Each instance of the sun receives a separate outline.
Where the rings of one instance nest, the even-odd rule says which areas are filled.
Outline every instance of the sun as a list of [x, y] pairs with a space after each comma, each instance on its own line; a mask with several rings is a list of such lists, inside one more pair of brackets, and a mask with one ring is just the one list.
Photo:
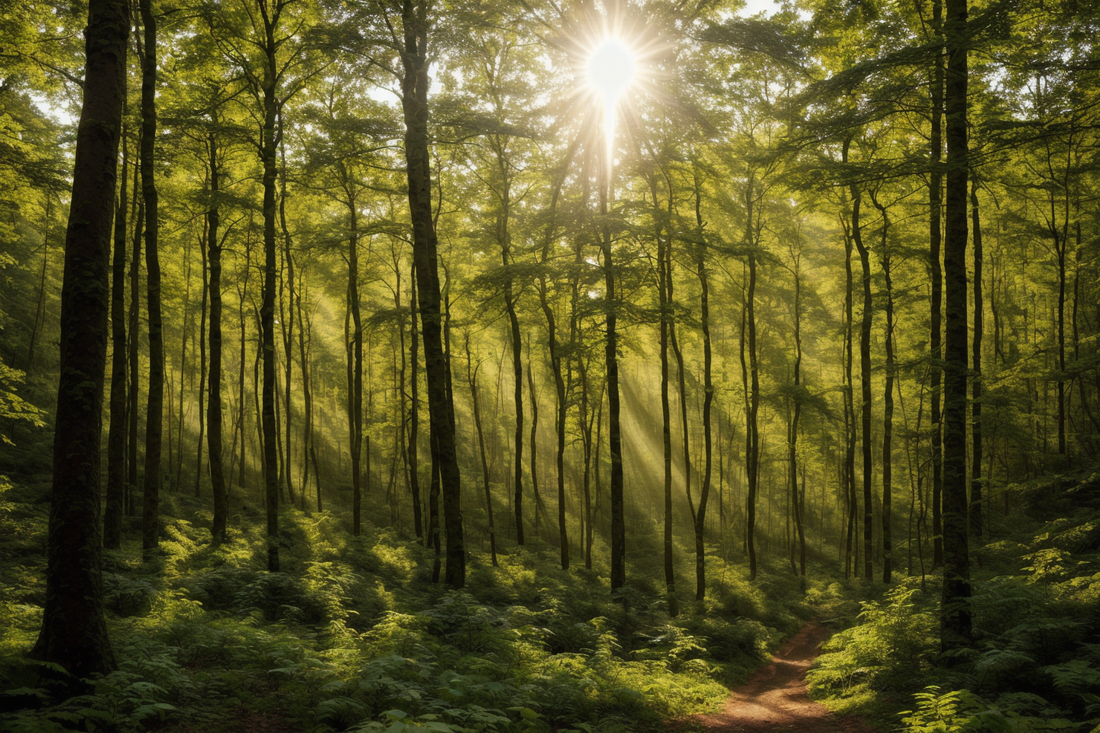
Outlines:
[[635, 54], [618, 38], [610, 37], [605, 39], [594, 49], [589, 58], [587, 66], [588, 80], [591, 85], [600, 95], [605, 103], [614, 103], [618, 98], [630, 85], [636, 75], [636, 65]]
[[602, 123], [605, 154], [605, 163], [609, 173], [614, 164], [613, 157], [617, 110], [622, 95], [636, 79], [638, 65], [637, 56], [632, 49], [615, 35], [607, 35], [597, 42], [590, 53], [586, 64], [587, 84], [602, 103]]

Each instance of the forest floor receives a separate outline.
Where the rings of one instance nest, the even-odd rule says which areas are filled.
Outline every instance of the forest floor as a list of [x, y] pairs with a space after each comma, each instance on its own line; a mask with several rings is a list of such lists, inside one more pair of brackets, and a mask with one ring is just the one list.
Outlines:
[[809, 699], [805, 678], [806, 673], [820, 652], [821, 645], [830, 634], [825, 627], [813, 619], [787, 641], [766, 665], [759, 670], [749, 682], [732, 690], [720, 713], [694, 716], [687, 722], [693, 730], [736, 733], [779, 733], [784, 730], [804, 733], [873, 733], [874, 728], [862, 720], [851, 716], [836, 716], [823, 705]]

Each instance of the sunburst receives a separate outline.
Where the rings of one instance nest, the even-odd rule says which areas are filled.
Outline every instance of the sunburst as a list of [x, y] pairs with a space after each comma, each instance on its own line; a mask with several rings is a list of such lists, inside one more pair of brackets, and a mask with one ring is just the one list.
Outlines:
[[562, 28], [558, 47], [567, 52], [572, 69], [575, 86], [567, 105], [566, 118], [574, 116], [594, 121], [598, 117], [600, 124], [587, 126], [588, 134], [602, 139], [595, 149], [601, 151], [603, 173], [610, 175], [615, 164], [616, 136], [639, 117], [631, 110], [655, 89], [662, 58], [667, 50], [667, 44], [661, 43], [652, 25], [653, 18], [642, 7], [607, 0], [588, 6]]

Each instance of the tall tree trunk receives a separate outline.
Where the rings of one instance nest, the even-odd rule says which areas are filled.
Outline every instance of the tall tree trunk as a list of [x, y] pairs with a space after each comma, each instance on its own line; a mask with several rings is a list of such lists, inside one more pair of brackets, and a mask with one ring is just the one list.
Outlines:
[[453, 588], [461, 588], [465, 582], [465, 556], [461, 510], [461, 479], [457, 460], [453, 403], [449, 398], [447, 386], [447, 366], [442, 344], [441, 293], [438, 266], [438, 247], [431, 201], [431, 175], [428, 148], [428, 24], [426, 4], [421, 0], [402, 0], [403, 45], [401, 56], [403, 66], [402, 91], [409, 204], [413, 228], [413, 256], [418, 287], [418, 300], [425, 354], [431, 434], [440, 477], [446, 527], [447, 560], [444, 581]]
[[276, 398], [275, 297], [277, 287], [276, 272], [276, 179], [277, 175], [276, 92], [278, 77], [276, 66], [277, 47], [274, 34], [283, 7], [278, 1], [270, 9], [266, 3], [259, 3], [265, 34], [261, 45], [264, 56], [264, 72], [261, 91], [264, 117], [261, 134], [264, 234], [264, 274], [260, 315], [262, 374], [262, 395], [261, 424], [264, 461], [264, 495], [266, 514], [267, 566], [270, 572], [279, 572], [279, 451], [277, 440]]
[[124, 91], [129, 12], [128, 3], [114, 0], [90, 0], [86, 40], [85, 96], [78, 128], [69, 221], [66, 239], [60, 325], [60, 363], [47, 555], [46, 592], [41, 631], [32, 652], [33, 657], [62, 666], [77, 679], [111, 671], [115, 665], [105, 623], [102, 587], [100, 476], [103, 393], [108, 333], [108, 298], [112, 213]]
[[892, 285], [891, 258], [887, 249], [888, 218], [885, 207], [879, 207], [883, 217], [882, 238], [882, 264], [885, 282], [886, 305], [885, 362], [885, 381], [883, 407], [882, 466], [882, 513], [883, 583], [888, 584], [892, 582], [893, 560], [892, 529], [892, 449], [895, 377], [894, 316], [894, 302]]
[[[412, 498], [414, 517], [414, 528], [418, 537], [423, 537], [426, 546], [432, 546], [432, 538], [430, 532], [424, 533], [419, 480], [419, 462], [418, 458], [419, 436], [419, 355], [420, 335], [417, 321], [419, 309], [417, 305], [418, 297], [415, 264], [410, 279], [410, 301], [411, 325], [409, 355], [409, 395], [410, 403], [408, 420], [409, 427], [406, 451], [409, 476], [409, 487]], [[402, 354], [402, 378], [404, 375], [404, 354]]]
[[481, 416], [477, 376], [480, 365], [473, 367], [469, 344], [469, 337], [467, 333], [465, 344], [467, 363], [467, 378], [471, 393], [475, 425], [478, 441], [478, 446], [488, 526], [491, 560], [494, 567], [498, 566], [494, 517], [488, 465], [486, 454], [484, 434]]
[[971, 625], [967, 507], [966, 437], [967, 409], [967, 338], [968, 334], [966, 249], [968, 232], [967, 207], [968, 152], [967, 147], [967, 95], [968, 79], [967, 56], [967, 0], [946, 0], [945, 38], [948, 61], [945, 90], [947, 165], [944, 261], [946, 318], [944, 371], [945, 375], [943, 437], [943, 497], [944, 575], [940, 619], [942, 647], [946, 652], [968, 645], [971, 639]]
[[515, 524], [517, 545], [523, 546], [525, 542], [522, 510], [523, 506], [523, 467], [524, 415], [522, 393], [523, 379], [522, 342], [511, 281], [505, 284], [505, 303], [510, 325], [510, 338], [512, 346], [513, 394], [516, 424], [514, 443], [514, 475], [513, 479]]
[[669, 342], [670, 322], [668, 246], [663, 229], [656, 185], [651, 181], [654, 211], [657, 221], [655, 236], [657, 247], [657, 271], [659, 306], [659, 342], [661, 378], [660, 385], [662, 420], [663, 492], [663, 566], [669, 617], [678, 615], [673, 557], [673, 529], [671, 416], [669, 390]]
[[757, 333], [755, 309], [755, 296], [757, 275], [756, 242], [753, 225], [754, 213], [754, 178], [750, 175], [746, 191], [746, 243], [749, 248], [748, 259], [748, 282], [744, 302], [744, 316], [747, 344], [749, 387], [749, 396], [746, 419], [746, 469], [748, 485], [747, 496], [747, 519], [746, 534], [749, 562], [750, 580], [756, 580], [758, 569], [755, 535], [757, 494], [759, 482], [759, 459], [760, 451], [758, 417], [760, 391], [757, 351]]
[[871, 431], [871, 373], [870, 342], [873, 317], [869, 252], [862, 239], [861, 211], [862, 193], [857, 185], [853, 184], [850, 188], [852, 199], [851, 235], [861, 261], [863, 302], [861, 312], [860, 341], [861, 407], [860, 411], [861, 429], [863, 504], [863, 533], [864, 577], [870, 582], [873, 578], [872, 560], [873, 556], [872, 456]]
[[[138, 486], [138, 434], [140, 371], [138, 331], [140, 322], [142, 237], [144, 228], [144, 199], [139, 196], [141, 188], [135, 181], [131, 210], [134, 222], [130, 271], [130, 306], [128, 312], [128, 332], [129, 338], [127, 355], [129, 378], [127, 437], [127, 462], [126, 511], [128, 516], [136, 516], [135, 497]], [[135, 165], [140, 166], [140, 142]], [[139, 172], [135, 170], [135, 180]]]
[[222, 406], [221, 390], [222, 374], [222, 342], [221, 243], [219, 239], [220, 215], [218, 198], [220, 194], [220, 173], [215, 134], [211, 133], [208, 140], [211, 202], [207, 213], [207, 243], [209, 267], [209, 347], [209, 396], [207, 406], [208, 436], [208, 453], [214, 508], [212, 527], [213, 542], [217, 544], [227, 540], [228, 497], [223, 469]]
[[149, 390], [146, 417], [146, 446], [144, 466], [142, 525], [142, 547], [144, 560], [151, 560], [159, 545], [159, 494], [161, 483], [161, 457], [163, 426], [164, 359], [161, 308], [161, 283], [158, 246], [159, 224], [158, 196], [155, 181], [154, 162], [157, 125], [155, 101], [156, 83], [156, 20], [151, 8], [152, 0], [140, 0], [139, 5], [144, 33], [144, 52], [142, 82], [142, 133], [141, 174], [145, 216], [145, 248], [147, 279], [149, 337]]
[[931, 102], [932, 106], [929, 191], [930, 216], [931, 316], [930, 330], [932, 447], [931, 452], [932, 474], [932, 501], [933, 569], [943, 566], [942, 498], [943, 482], [943, 430], [941, 406], [941, 388], [943, 369], [942, 330], [943, 274], [941, 264], [942, 233], [941, 228], [942, 204], [942, 172], [940, 164], [943, 144], [942, 133], [942, 119], [944, 107], [944, 72], [942, 48], [943, 38], [943, 0], [933, 0], [933, 32], [941, 52], [937, 53], [933, 71]]
[[[352, 325], [351, 339], [348, 345], [349, 373], [348, 395], [349, 445], [351, 460], [353, 499], [353, 511], [352, 534], [358, 536], [361, 531], [361, 467], [363, 427], [362, 423], [363, 413], [363, 331], [359, 291], [358, 228], [358, 215], [357, 202], [354, 197], [349, 197], [349, 222], [347, 307], [350, 313]], [[321, 511], [320, 498], [320, 487], [318, 487], [318, 511]]]
[[[42, 265], [40, 269], [38, 291], [36, 299], [35, 317], [30, 331], [25, 372], [33, 373], [35, 369], [37, 339], [45, 321], [46, 282], [49, 260], [50, 231], [52, 220], [52, 208], [54, 193], [49, 190], [45, 196], [45, 202], [43, 222], [43, 234]], [[125, 239], [125, 223], [124, 208], [126, 201], [126, 156], [127, 150], [125, 146], [126, 128], [124, 124], [122, 136], [123, 142], [123, 173], [118, 205], [123, 224], [123, 236]], [[112, 274], [112, 289], [114, 286], [114, 274]], [[124, 98], [124, 117], [126, 103]], [[123, 252], [125, 242], [123, 238]], [[114, 317], [112, 308], [112, 321]]]
[[599, 194], [600, 214], [606, 220], [602, 223], [600, 246], [605, 279], [606, 319], [605, 353], [606, 387], [608, 398], [608, 430], [610, 461], [611, 567], [610, 584], [612, 591], [622, 587], [626, 579], [626, 559], [624, 485], [620, 412], [616, 286], [610, 225], [606, 221], [611, 199], [611, 162], [607, 161], [601, 168], [602, 183]]
[[240, 434], [240, 449], [237, 482], [238, 488], [245, 489], [245, 478], [248, 435], [246, 421], [246, 389], [245, 378], [246, 372], [247, 320], [245, 316], [245, 294], [248, 290], [248, 283], [251, 267], [253, 221], [250, 214], [245, 239], [245, 257], [243, 275], [238, 282], [238, 317], [240, 325], [239, 359], [238, 368], [238, 422]]
[[[176, 423], [175, 460], [173, 456], [173, 445], [171, 433], [173, 422], [173, 408], [171, 374], [166, 363], [166, 376], [168, 383], [167, 423], [169, 427], [169, 449], [168, 462], [169, 470], [175, 464], [174, 480], [169, 484], [169, 491], [177, 491], [181, 486], [183, 455], [182, 445], [185, 416], [184, 401], [186, 396], [188, 343], [193, 340], [190, 305], [192, 264], [191, 257], [191, 241], [189, 237], [185, 241], [183, 256], [185, 264], [184, 280], [185, 286], [182, 307], [184, 315], [180, 338], [181, 347], [180, 356], [179, 395]], [[200, 249], [205, 247], [205, 231], [199, 239]], [[204, 218], [203, 225], [205, 230], [206, 223]]]
[[788, 456], [789, 478], [791, 493], [790, 497], [798, 540], [798, 574], [804, 578], [806, 572], [806, 550], [803, 505], [798, 480], [798, 434], [800, 426], [802, 399], [801, 369], [802, 357], [801, 323], [802, 309], [801, 276], [800, 262], [801, 252], [795, 256], [794, 269], [794, 326], [795, 358], [793, 371], [794, 401], [788, 441]]
[[[696, 600], [701, 602], [705, 599], [706, 585], [705, 550], [705, 524], [712, 477], [712, 445], [711, 420], [714, 389], [712, 378], [712, 348], [710, 331], [709, 300], [709, 283], [706, 265], [706, 244], [703, 239], [704, 223], [701, 212], [700, 182], [697, 175], [694, 180], [695, 186], [695, 207], [698, 242], [696, 246], [696, 260], [697, 274], [700, 284], [700, 323], [703, 340], [704, 364], [704, 391], [703, 414], [704, 446], [704, 471], [698, 508], [694, 518], [696, 561]], [[719, 500], [719, 512], [723, 515], [721, 494]], [[721, 456], [719, 456], [720, 477], [719, 486], [721, 491]], [[724, 527], [724, 518], [720, 517], [720, 522]]]
[[[108, 461], [104, 519], [104, 548], [118, 550], [121, 546], [122, 517], [124, 512], [126, 480], [126, 431], [128, 420], [127, 368], [125, 308], [126, 221], [128, 166], [127, 124], [123, 123], [121, 137], [122, 150], [121, 163], [121, 174], [114, 225], [114, 244], [111, 279], [111, 313], [112, 359], [110, 401], [110, 421], [108, 437]], [[127, 112], [126, 89], [123, 84], [123, 118]], [[52, 198], [47, 198], [47, 223]], [[45, 273], [46, 249], [44, 241], [43, 278]], [[31, 351], [29, 362], [33, 362], [33, 333]]]
[[982, 536], [984, 507], [982, 467], [983, 452], [982, 407], [982, 341], [984, 333], [983, 272], [983, 248], [978, 195], [978, 184], [976, 180], [971, 183], [970, 201], [971, 206], [974, 272], [973, 276], [974, 298], [972, 357], [972, 387], [971, 424], [972, 437], [970, 462], [971, 468], [969, 515], [969, 528], [971, 536], [979, 541]]
[[285, 365], [285, 417], [284, 426], [285, 432], [284, 471], [286, 487], [290, 504], [295, 504], [295, 494], [292, 477], [293, 455], [292, 427], [293, 367], [293, 343], [295, 323], [295, 304], [296, 292], [294, 262], [292, 251], [292, 243], [286, 217], [287, 181], [283, 108], [280, 104], [277, 115], [280, 162], [279, 170], [280, 192], [278, 205], [280, 226], [283, 237], [286, 272], [288, 306], [285, 315], [281, 320], [284, 325], [283, 329]]
[[197, 499], [200, 495], [200, 484], [202, 475], [203, 453], [203, 442], [205, 437], [206, 415], [203, 409], [206, 390], [207, 366], [206, 342], [207, 332], [207, 313], [209, 294], [208, 269], [210, 265], [209, 238], [210, 219], [208, 214], [206, 223], [207, 233], [207, 242], [199, 242], [202, 250], [202, 290], [200, 308], [199, 347], [200, 351], [199, 360], [200, 379], [198, 392], [199, 424], [199, 430], [196, 453], [196, 470], [194, 486], [194, 494]]
[[[843, 470], [845, 497], [845, 529], [844, 552], [845, 576], [846, 580], [853, 572], [858, 578], [859, 572], [858, 564], [852, 566], [853, 550], [858, 551], [856, 533], [856, 514], [858, 510], [858, 503], [855, 489], [855, 443], [856, 439], [854, 401], [853, 368], [854, 357], [853, 342], [853, 284], [852, 257], [853, 248], [851, 233], [846, 227], [845, 236], [845, 268], [846, 278], [845, 301], [845, 324], [844, 367], [845, 371], [844, 394], [845, 424], [845, 460]], [[845, 163], [847, 149], [845, 145]]]

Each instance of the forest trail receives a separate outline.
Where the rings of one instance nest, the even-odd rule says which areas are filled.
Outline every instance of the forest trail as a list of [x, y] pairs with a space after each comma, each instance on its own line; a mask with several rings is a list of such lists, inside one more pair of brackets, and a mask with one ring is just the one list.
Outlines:
[[770, 663], [759, 670], [749, 682], [731, 691], [721, 712], [713, 714], [694, 716], [690, 722], [705, 731], [739, 733], [763, 733], [793, 731], [800, 733], [870, 733], [874, 730], [861, 720], [848, 716], [835, 716], [823, 705], [809, 699], [804, 678], [829, 632], [815, 620], [808, 623], [775, 654]]

